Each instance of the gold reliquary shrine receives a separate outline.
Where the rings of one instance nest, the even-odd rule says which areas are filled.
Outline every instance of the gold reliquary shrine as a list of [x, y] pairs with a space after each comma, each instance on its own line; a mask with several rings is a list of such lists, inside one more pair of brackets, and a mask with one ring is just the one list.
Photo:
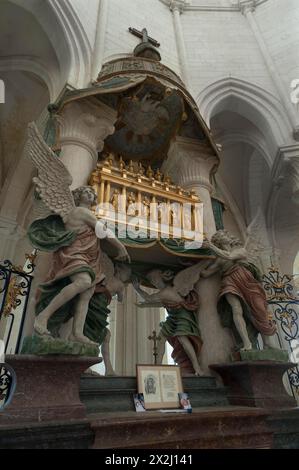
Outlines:
[[179, 239], [184, 240], [198, 240], [203, 233], [203, 225], [202, 221], [203, 207], [199, 198], [194, 191], [187, 191], [173, 183], [168, 175], [163, 175], [159, 169], [154, 171], [151, 166], [145, 167], [140, 163], [131, 161], [126, 164], [122, 158], [117, 158], [111, 153], [105, 161], [98, 163], [96, 170], [92, 174], [90, 183], [96, 191], [98, 198], [98, 204], [94, 212], [98, 218], [114, 224], [120, 229], [125, 229], [130, 239], [130, 234], [136, 235], [137, 231], [147, 238]]

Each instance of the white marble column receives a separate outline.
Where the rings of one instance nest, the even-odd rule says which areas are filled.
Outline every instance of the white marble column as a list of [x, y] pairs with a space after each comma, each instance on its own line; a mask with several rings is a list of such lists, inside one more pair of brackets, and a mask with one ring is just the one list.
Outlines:
[[72, 102], [66, 105], [59, 119], [60, 135], [59, 139], [62, 149], [60, 158], [68, 169], [73, 179], [72, 189], [87, 184], [90, 176], [96, 166], [98, 159], [98, 152], [102, 151], [106, 137], [114, 133], [114, 124], [117, 118], [117, 112], [104, 104], [99, 102], [96, 106], [85, 100], [76, 102]]
[[126, 290], [123, 303], [117, 305], [116, 320], [111, 343], [115, 345], [115, 370], [118, 375], [127, 376], [136, 376], [136, 364], [154, 364], [153, 351], [153, 344], [147, 337], [152, 334], [153, 330], [159, 331], [159, 324], [161, 320], [161, 310], [156, 308], [139, 309], [136, 304], [138, 301], [137, 294], [130, 284]]
[[173, 14], [174, 27], [177, 47], [178, 54], [180, 62], [182, 79], [188, 89], [189, 84], [188, 81], [188, 69], [187, 54], [185, 45], [183, 29], [180, 17], [184, 10], [185, 2], [184, 0], [171, 0], [170, 5], [170, 9]]
[[268, 70], [276, 88], [279, 96], [285, 108], [293, 128], [293, 137], [297, 140], [299, 140], [299, 117], [292, 105], [289, 93], [289, 87], [287, 88], [283, 81], [278, 69], [270, 53], [267, 45], [254, 14], [256, 7], [256, 0], [240, 0], [239, 2], [242, 12], [247, 19], [253, 33], [258, 44]]
[[105, 39], [107, 27], [108, 14], [109, 8], [109, 0], [99, 0], [99, 4], [96, 34], [95, 42], [93, 54], [92, 69], [92, 80], [96, 80], [101, 70], [103, 62], [105, 50]]

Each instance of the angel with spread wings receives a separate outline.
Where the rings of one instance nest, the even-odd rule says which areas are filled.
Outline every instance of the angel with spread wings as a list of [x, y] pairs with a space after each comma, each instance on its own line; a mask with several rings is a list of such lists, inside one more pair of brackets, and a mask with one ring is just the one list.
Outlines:
[[253, 262], [260, 245], [256, 230], [260, 216], [259, 213], [247, 230], [247, 239], [244, 246], [241, 241], [224, 230], [219, 230], [206, 245], [216, 254], [217, 258], [209, 267], [201, 272], [202, 278], [207, 278], [218, 272], [222, 273], [222, 282], [219, 297], [218, 308], [224, 325], [233, 329], [240, 350], [253, 350], [253, 341], [256, 341], [259, 332], [262, 336], [265, 347], [276, 348], [273, 336], [276, 332], [276, 325], [271, 321], [265, 293], [260, 281], [257, 269]]
[[101, 266], [101, 252], [100, 239], [105, 239], [117, 252], [116, 261], [130, 261], [126, 249], [110, 230], [101, 222], [97, 220], [90, 208], [96, 204], [96, 195], [93, 188], [87, 186], [81, 187], [71, 193], [72, 178], [64, 164], [48, 146], [40, 135], [34, 123], [30, 124], [28, 129], [29, 137], [27, 145], [27, 154], [38, 171], [38, 176], [34, 180], [38, 195], [51, 214], [43, 219], [36, 220], [29, 229], [28, 235], [34, 247], [42, 251], [53, 252], [52, 265], [46, 281], [41, 287], [40, 298], [36, 308], [37, 315], [34, 326], [35, 332], [43, 336], [51, 336], [54, 326], [65, 321], [69, 317], [73, 317], [73, 324], [71, 340], [89, 344], [97, 344], [84, 335], [84, 328], [90, 302], [98, 286], [105, 286], [105, 274]]
[[183, 374], [194, 374], [199, 376], [203, 375], [200, 364], [200, 353], [202, 345], [202, 341], [197, 318], [197, 312], [199, 308], [199, 296], [195, 290], [195, 286], [199, 280], [202, 272], [210, 262], [210, 260], [205, 260], [187, 268], [175, 275], [172, 271], [155, 269], [149, 272], [146, 277], [150, 281], [151, 285], [158, 289], [158, 293], [150, 294], [140, 288], [139, 282], [133, 279], [133, 285], [138, 294], [144, 299], [144, 302], [137, 304], [141, 307], [166, 307], [168, 314], [166, 321], [161, 324], [161, 329], [159, 335], [161, 339], [158, 346], [158, 351], [157, 362], [161, 365], [165, 351], [165, 344], [167, 340], [174, 349], [172, 355], [176, 363], [180, 365]]

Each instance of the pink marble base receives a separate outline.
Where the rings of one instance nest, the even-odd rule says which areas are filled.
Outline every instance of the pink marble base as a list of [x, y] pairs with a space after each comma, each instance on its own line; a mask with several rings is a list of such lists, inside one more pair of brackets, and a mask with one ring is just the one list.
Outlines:
[[296, 408], [296, 402], [294, 398], [288, 395], [283, 384], [283, 374], [289, 369], [295, 367], [295, 364], [286, 362], [264, 361], [246, 361], [242, 362], [235, 362], [227, 364], [223, 364], [211, 365], [210, 368], [221, 376], [224, 384], [228, 389], [228, 398], [231, 405], [275, 409]]
[[55, 355], [45, 356], [13, 355], [15, 356], [6, 356], [6, 361], [15, 371], [17, 378], [17, 385], [15, 394], [11, 403], [4, 411], [0, 413], [0, 425], [28, 423], [65, 420], [75, 420], [85, 418], [86, 414], [85, 406], [80, 401], [79, 394], [80, 376], [91, 366], [101, 362], [102, 358], [94, 357], [54, 356]]

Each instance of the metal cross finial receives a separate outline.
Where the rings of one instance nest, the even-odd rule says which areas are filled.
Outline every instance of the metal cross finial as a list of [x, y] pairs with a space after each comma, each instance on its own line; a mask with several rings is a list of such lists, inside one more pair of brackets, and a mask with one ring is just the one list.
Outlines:
[[152, 334], [153, 335], [148, 337], [149, 340], [154, 342], [153, 352], [154, 360], [154, 364], [157, 365], [158, 348], [157, 347], [158, 342], [161, 340], [161, 337], [156, 335], [158, 334], [156, 332], [155, 329], [152, 333]]
[[130, 26], [129, 31], [130, 33], [141, 39], [145, 43], [149, 43], [158, 48], [159, 46], [160, 48], [160, 43], [158, 42], [154, 39], [148, 36], [148, 32], [146, 28], [145, 28], [141, 31], [136, 30], [138, 29], [132, 28]]
[[149, 42], [149, 38], [147, 29], [145, 27], [142, 31], [143, 37], [143, 42]]

